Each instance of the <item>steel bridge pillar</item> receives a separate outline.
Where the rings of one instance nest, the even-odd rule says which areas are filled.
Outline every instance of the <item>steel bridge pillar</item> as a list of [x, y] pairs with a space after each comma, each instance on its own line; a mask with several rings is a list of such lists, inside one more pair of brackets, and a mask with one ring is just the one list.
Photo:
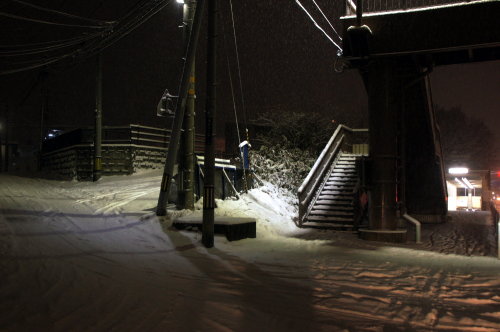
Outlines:
[[399, 147], [398, 136], [400, 113], [402, 102], [402, 84], [401, 79], [397, 72], [401, 65], [397, 61], [385, 60], [379, 60], [371, 63], [364, 68], [363, 76], [369, 100], [369, 131], [370, 135], [369, 142], [370, 150], [369, 183], [370, 187], [369, 218], [369, 230], [360, 230], [360, 237], [367, 240], [394, 242], [406, 242], [406, 230], [398, 229], [397, 201], [398, 189], [398, 183]]

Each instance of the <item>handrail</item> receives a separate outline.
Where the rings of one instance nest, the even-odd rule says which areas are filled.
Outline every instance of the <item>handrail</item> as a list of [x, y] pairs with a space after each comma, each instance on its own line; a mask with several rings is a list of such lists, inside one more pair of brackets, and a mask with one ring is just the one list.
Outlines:
[[353, 129], [341, 124], [337, 127], [335, 131], [311, 169], [304, 181], [298, 190], [299, 208], [299, 223], [302, 223], [315, 193], [316, 193], [323, 181], [334, 160], [342, 149], [346, 147], [349, 140], [345, 138], [355, 132], [367, 132], [367, 129]]
[[421, 222], [416, 219], [413, 217], [405, 213], [402, 217], [406, 220], [414, 224], [416, 229], [415, 234], [415, 242], [418, 244], [422, 243], [421, 242]]
[[[363, 13], [370, 13], [391, 11], [406, 10], [420, 8], [446, 6], [471, 3], [479, 0], [395, 0], [391, 1], [369, 0], [364, 0], [362, 6]], [[345, 5], [346, 15], [355, 15], [356, 11], [356, 3], [352, 0], [345, 0]]]

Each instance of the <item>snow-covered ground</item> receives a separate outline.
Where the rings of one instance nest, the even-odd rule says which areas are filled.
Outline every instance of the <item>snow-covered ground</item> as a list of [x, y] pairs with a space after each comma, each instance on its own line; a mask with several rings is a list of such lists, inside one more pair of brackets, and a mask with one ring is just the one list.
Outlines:
[[296, 212], [292, 198], [270, 186], [250, 191], [239, 200], [218, 201], [218, 214], [248, 216], [257, 218], [257, 238], [231, 242], [220, 236], [216, 237], [214, 248], [208, 250], [200, 246], [200, 233], [174, 230], [171, 226], [171, 216], [184, 215], [189, 211], [176, 211], [168, 218], [157, 218], [154, 213], [161, 176], [158, 172], [147, 172], [133, 176], [104, 178], [97, 183], [60, 182], [0, 175], [0, 331], [346, 331], [500, 331], [500, 261], [495, 258], [493, 227], [486, 214], [452, 213], [450, 223], [423, 227], [424, 244], [409, 243], [397, 246], [359, 241], [354, 234], [298, 229], [293, 222]]

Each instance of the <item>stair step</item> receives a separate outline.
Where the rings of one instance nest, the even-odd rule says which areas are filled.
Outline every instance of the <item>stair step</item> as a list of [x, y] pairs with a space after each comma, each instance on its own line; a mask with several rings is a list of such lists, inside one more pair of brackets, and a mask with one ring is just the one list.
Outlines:
[[334, 190], [323, 190], [320, 195], [337, 195], [342, 197], [351, 196], [353, 195], [352, 191], [347, 191], [349, 192], [344, 191]]
[[345, 200], [352, 201], [352, 195], [333, 195], [329, 193], [322, 193], [324, 192], [320, 193], [318, 198], [320, 199], [333, 200]]
[[333, 199], [326, 198], [321, 196], [316, 200], [316, 204], [321, 205], [332, 205], [336, 207], [341, 206], [347, 206], [352, 207], [352, 199], [348, 198], [342, 199], [338, 199], [340, 198], [336, 197]]
[[353, 170], [355, 169], [355, 165], [353, 164], [340, 164], [336, 165], [334, 169], [353, 169]]
[[353, 225], [338, 223], [328, 223], [309, 221], [306, 220], [302, 226], [314, 228], [328, 229], [342, 231], [352, 231], [354, 227]]
[[355, 168], [334, 168], [332, 173], [352, 174], [354, 173], [355, 174], [357, 173]]
[[353, 223], [353, 218], [339, 217], [334, 217], [316, 216], [309, 216], [306, 218], [308, 221], [325, 222], [334, 222], [349, 223]]
[[335, 179], [331, 179], [327, 181], [325, 185], [335, 185], [340, 186], [338, 185], [347, 186], [354, 186], [356, 183], [356, 181], [352, 179], [341, 179], [337, 178]]
[[335, 170], [330, 174], [329, 178], [333, 177], [346, 178], [357, 178], [357, 173], [353, 171], [351, 172], [344, 172], [336, 170]]
[[315, 204], [313, 207], [314, 210], [333, 210], [340, 211], [338, 210], [347, 211], [354, 211], [352, 205], [346, 206], [335, 204], [336, 205], [324, 204]]
[[351, 218], [351, 220], [354, 216], [353, 212], [345, 211], [340, 211], [320, 210], [316, 210], [313, 208], [310, 212], [308, 216], [309, 217], [315, 216], [330, 217], [336, 217]]
[[323, 188], [323, 190], [335, 190], [344, 191], [348, 191], [352, 192], [355, 187], [356, 186], [348, 185], [334, 185], [326, 184]]

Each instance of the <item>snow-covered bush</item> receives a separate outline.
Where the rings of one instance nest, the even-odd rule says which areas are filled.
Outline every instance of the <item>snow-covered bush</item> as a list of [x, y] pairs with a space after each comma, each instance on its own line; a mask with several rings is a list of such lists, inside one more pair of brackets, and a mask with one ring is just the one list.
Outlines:
[[260, 149], [252, 153], [252, 161], [256, 175], [261, 179], [269, 182], [277, 186], [291, 191], [295, 193], [302, 182], [304, 180], [315, 161], [315, 156], [309, 151], [296, 148], [292, 149], [279, 146], [272, 146], [262, 145]]
[[320, 152], [334, 131], [334, 124], [323, 116], [316, 113], [282, 112], [269, 112], [260, 116], [259, 123], [266, 125], [269, 129], [258, 137], [261, 146], [252, 152], [252, 162], [255, 172], [258, 177], [279, 187], [291, 191], [294, 195], [310, 170]]

